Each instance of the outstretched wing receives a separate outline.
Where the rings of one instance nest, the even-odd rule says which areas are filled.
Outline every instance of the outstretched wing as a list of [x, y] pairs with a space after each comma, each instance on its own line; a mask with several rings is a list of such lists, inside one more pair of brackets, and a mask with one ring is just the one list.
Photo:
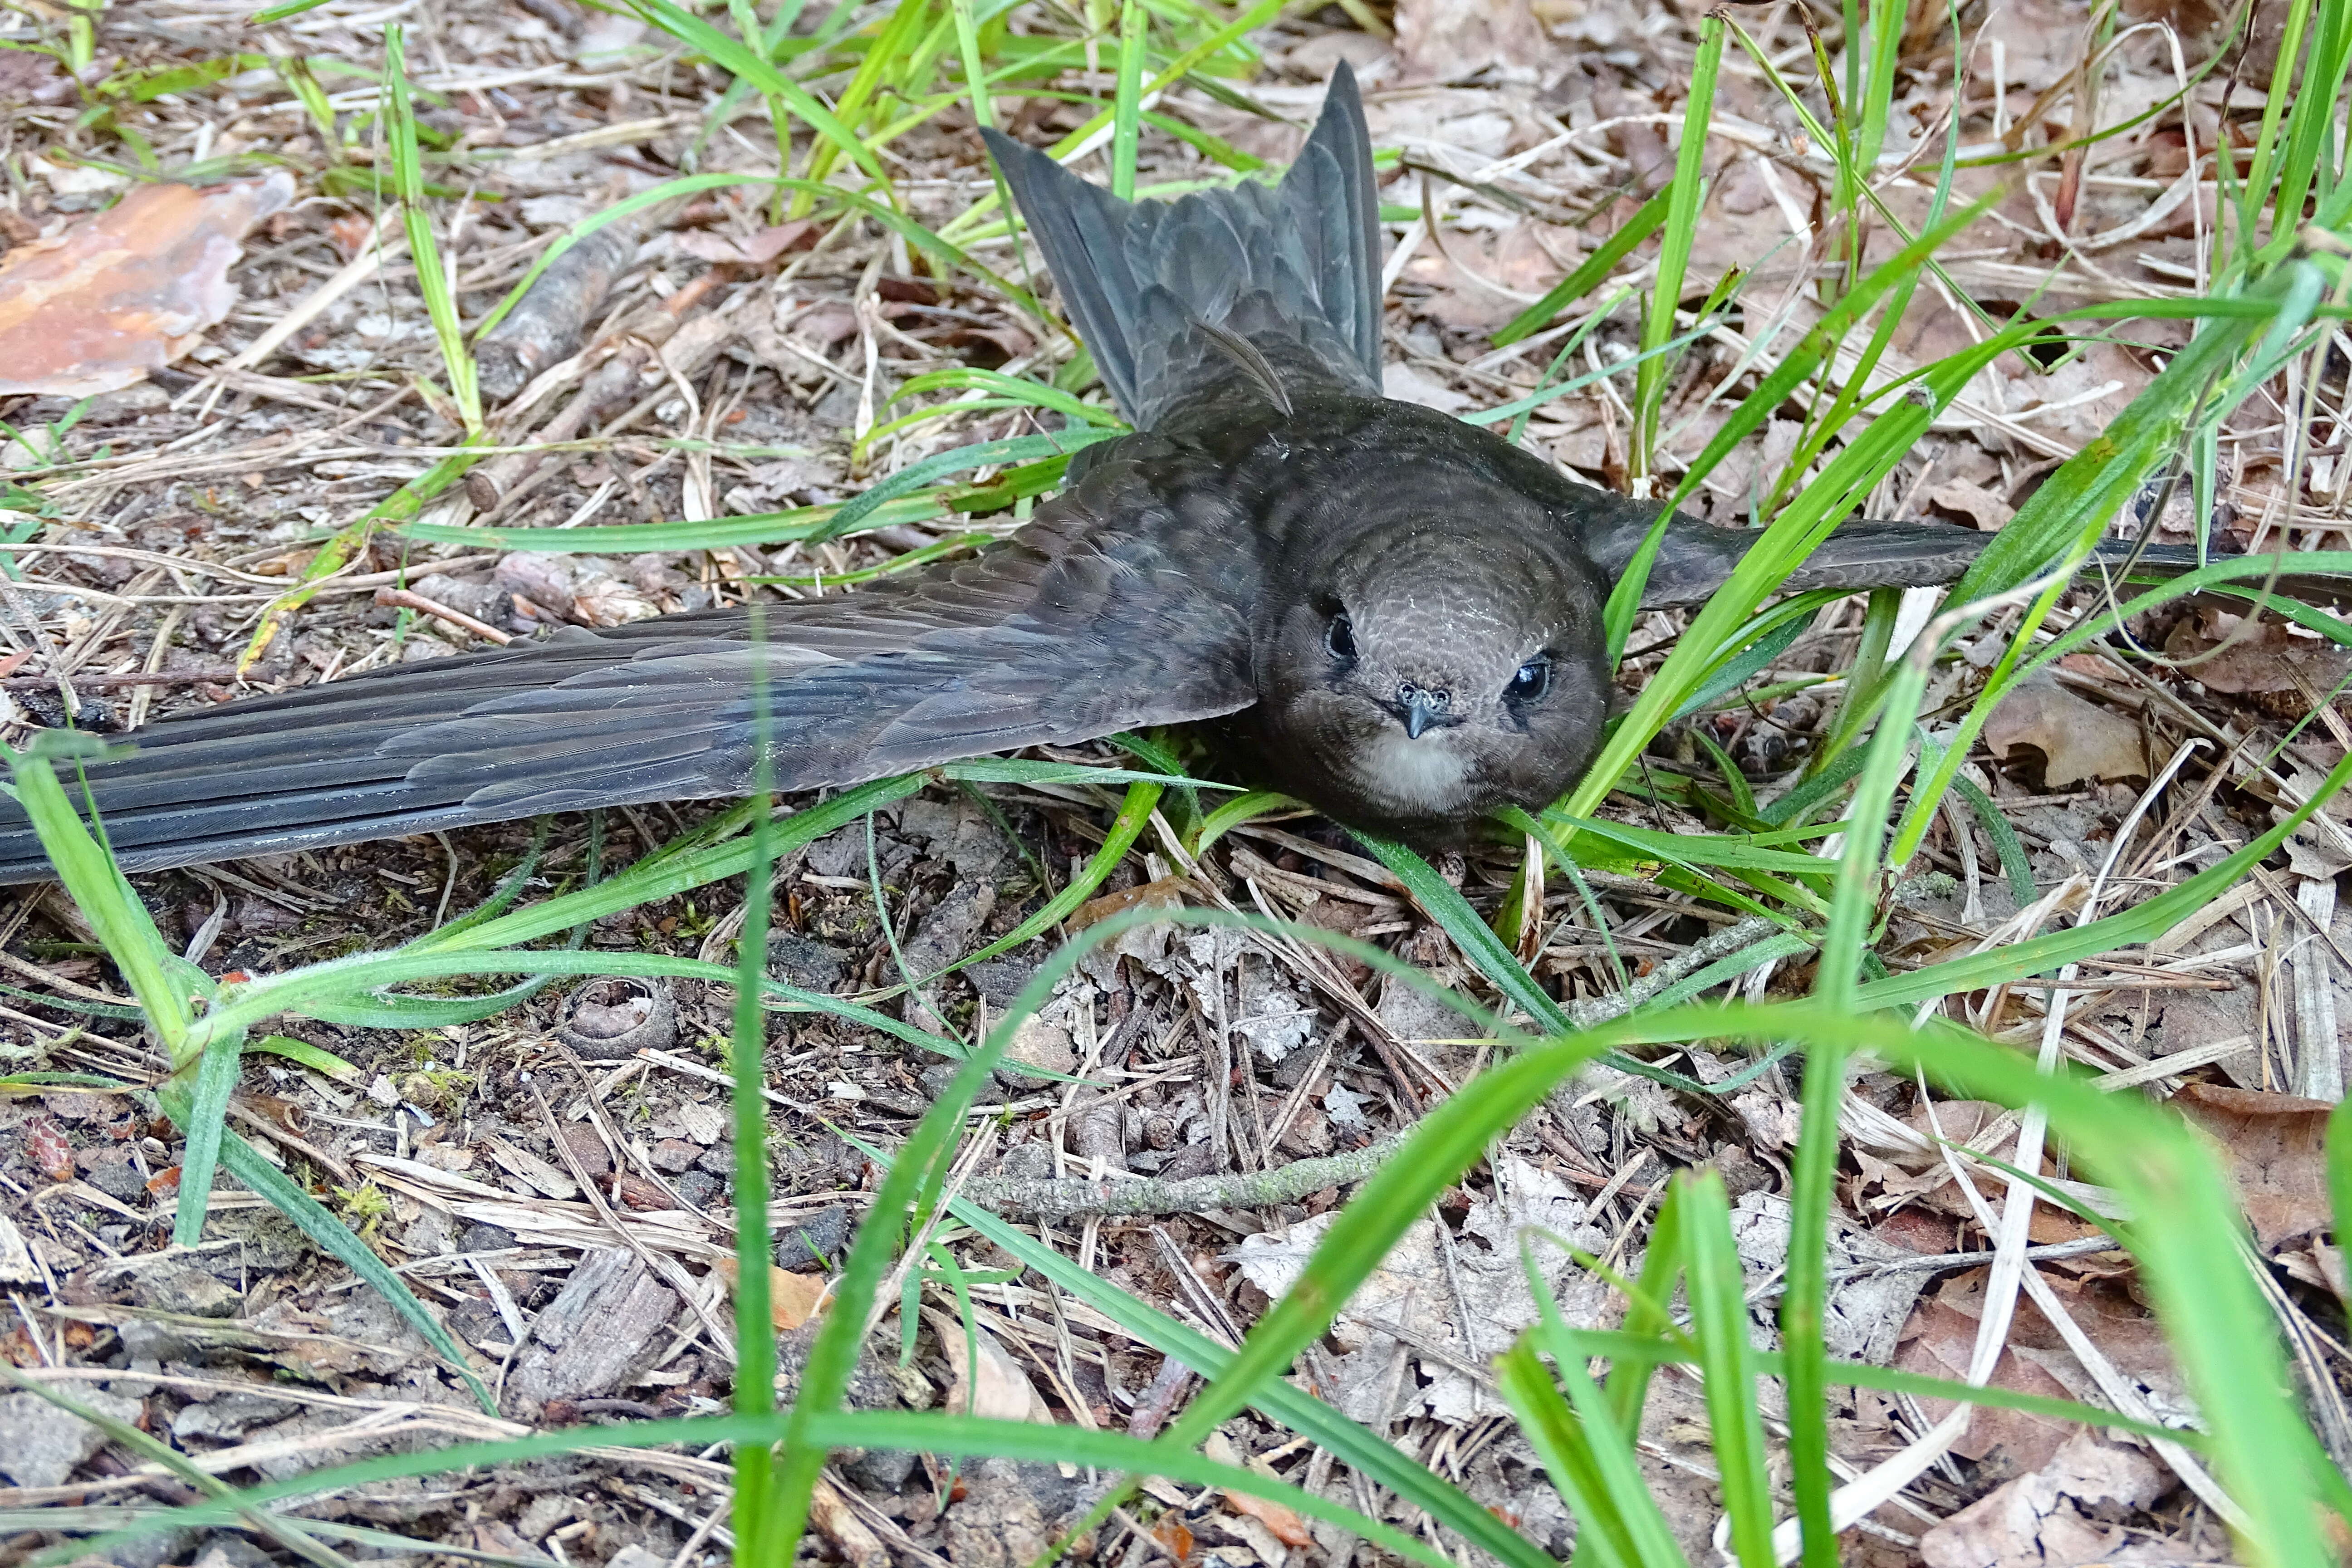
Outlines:
[[[1827, 586], [1855, 589], [1935, 584], [1955, 581], [1981, 551], [1989, 536], [1957, 526], [1853, 521], [1839, 527], [1783, 585], [1790, 592]], [[1666, 608], [1701, 604], [1724, 584], [1760, 535], [1757, 531], [1713, 526], [1679, 513], [1671, 521], [1643, 588], [1643, 608]], [[1658, 506], [1579, 486], [1572, 505], [1580, 541], [1591, 559], [1612, 581], [1622, 574], [1658, 515]]]
[[[100, 817], [123, 866], [142, 870], [598, 806], [740, 795], [749, 790], [763, 734], [778, 789], [841, 785], [978, 754], [1232, 712], [1254, 701], [1246, 623], [1255, 567], [1245, 552], [1199, 536], [1181, 562], [1164, 546], [1177, 526], [1134, 466], [1113, 458], [1012, 539], [971, 557], [847, 595], [635, 623], [611, 631], [566, 631], [543, 643], [389, 670], [163, 722], [137, 736], [137, 754], [88, 770]], [[0, 882], [43, 878], [47, 865], [21, 813], [0, 816]]]
[[[1853, 520], [1839, 526], [1781, 584], [1782, 591], [1849, 590], [1943, 585], [1958, 580], [1994, 536], [1957, 525]], [[1713, 526], [1679, 513], [1670, 524], [1643, 592], [1643, 608], [1667, 608], [1701, 604], [1724, 584], [1760, 535], [1757, 531]], [[1574, 503], [1580, 539], [1592, 560], [1612, 579], [1622, 574], [1657, 514], [1656, 507], [1604, 492], [1580, 489]], [[2193, 549], [2109, 539], [2097, 545], [2093, 559], [2112, 568], [2128, 564], [2133, 580], [2164, 580], [2204, 565]], [[2281, 560], [2281, 574], [2267, 582], [2252, 578], [2240, 585], [2324, 605], [2352, 602], [2352, 580], [2341, 575], [2295, 572], [2292, 553]]]

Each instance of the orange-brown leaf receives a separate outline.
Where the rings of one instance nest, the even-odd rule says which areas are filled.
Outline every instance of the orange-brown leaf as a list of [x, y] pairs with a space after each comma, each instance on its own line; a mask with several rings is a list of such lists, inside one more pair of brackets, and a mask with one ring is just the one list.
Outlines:
[[1277, 1501], [1244, 1493], [1229, 1490], [1224, 1493], [1225, 1501], [1234, 1511], [1258, 1519], [1278, 1541], [1288, 1546], [1304, 1549], [1314, 1545], [1314, 1541], [1301, 1517], [1287, 1506]]
[[[772, 1265], [770, 1270], [771, 1318], [775, 1329], [782, 1331], [796, 1331], [816, 1316], [826, 1301], [827, 1284], [822, 1276], [792, 1273]], [[714, 1262], [713, 1268], [728, 1283], [730, 1296], [740, 1277], [737, 1259], [723, 1257]]]
[[106, 212], [76, 222], [57, 237], [15, 248], [0, 263], [0, 393], [84, 396], [127, 387], [188, 352], [235, 306], [238, 292], [227, 276], [244, 237], [256, 222], [287, 205], [295, 193], [291, 176], [277, 171], [264, 179], [202, 187], [165, 183], [139, 185]]
[[75, 1173], [74, 1151], [62, 1128], [51, 1118], [39, 1115], [26, 1123], [27, 1151], [37, 1168], [53, 1182], [71, 1181]]

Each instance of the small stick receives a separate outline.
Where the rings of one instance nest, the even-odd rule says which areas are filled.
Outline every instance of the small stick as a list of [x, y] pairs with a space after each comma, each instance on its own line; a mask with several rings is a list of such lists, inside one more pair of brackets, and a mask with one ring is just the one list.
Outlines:
[[443, 621], [473, 636], [502, 647], [515, 641], [512, 636], [449, 606], [418, 595], [408, 589], [387, 586], [375, 590], [374, 602], [380, 605], [408, 608]]
[[[113, 689], [205, 683], [233, 684], [239, 679], [233, 666], [218, 666], [189, 670], [137, 672], [95, 675], [79, 673], [71, 678], [79, 689]], [[34, 675], [0, 678], [0, 690], [54, 689], [56, 676]]]

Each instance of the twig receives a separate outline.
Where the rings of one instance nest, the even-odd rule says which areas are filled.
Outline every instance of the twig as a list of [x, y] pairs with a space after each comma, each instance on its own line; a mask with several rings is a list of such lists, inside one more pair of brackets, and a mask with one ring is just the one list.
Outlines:
[[386, 586], [375, 590], [374, 602], [380, 605], [407, 608], [443, 621], [473, 636], [502, 647], [514, 642], [514, 637], [447, 605], [423, 596], [409, 589]]
[[964, 1195], [1004, 1215], [1051, 1220], [1085, 1213], [1115, 1215], [1197, 1214], [1215, 1209], [1270, 1206], [1295, 1202], [1323, 1189], [1363, 1180], [1391, 1157], [1403, 1140], [1396, 1134], [1349, 1153], [1297, 1161], [1262, 1172], [1206, 1176], [1171, 1181], [975, 1177], [965, 1185]]
[[1583, 1028], [1626, 1015], [1685, 978], [1716, 962], [1788, 929], [1764, 917], [1748, 917], [1713, 933], [1683, 952], [1661, 961], [1653, 971], [1632, 983], [1624, 992], [1569, 1004], [1565, 1009], [1572, 1022]]
[[[78, 689], [111, 689], [207, 683], [234, 684], [238, 679], [236, 669], [228, 665], [175, 671], [151, 671], [98, 675], [78, 674], [71, 678]], [[57, 683], [55, 675], [37, 675], [0, 678], [0, 690], [52, 689]]]

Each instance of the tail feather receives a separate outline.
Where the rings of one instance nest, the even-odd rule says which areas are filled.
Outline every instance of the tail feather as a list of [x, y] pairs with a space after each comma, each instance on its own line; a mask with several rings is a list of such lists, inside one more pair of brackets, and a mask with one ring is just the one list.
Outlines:
[[1377, 396], [1380, 384], [1379, 228], [1370, 147], [1352, 74], [1343, 63], [1334, 76], [1318, 123], [1278, 186], [1247, 183], [1166, 203], [1129, 204], [1071, 174], [1047, 156], [992, 132], [983, 132], [1108, 389], [1137, 428], [1152, 429], [1182, 406], [1246, 381], [1203, 323], [1249, 339], [1289, 384], [1322, 384]]

